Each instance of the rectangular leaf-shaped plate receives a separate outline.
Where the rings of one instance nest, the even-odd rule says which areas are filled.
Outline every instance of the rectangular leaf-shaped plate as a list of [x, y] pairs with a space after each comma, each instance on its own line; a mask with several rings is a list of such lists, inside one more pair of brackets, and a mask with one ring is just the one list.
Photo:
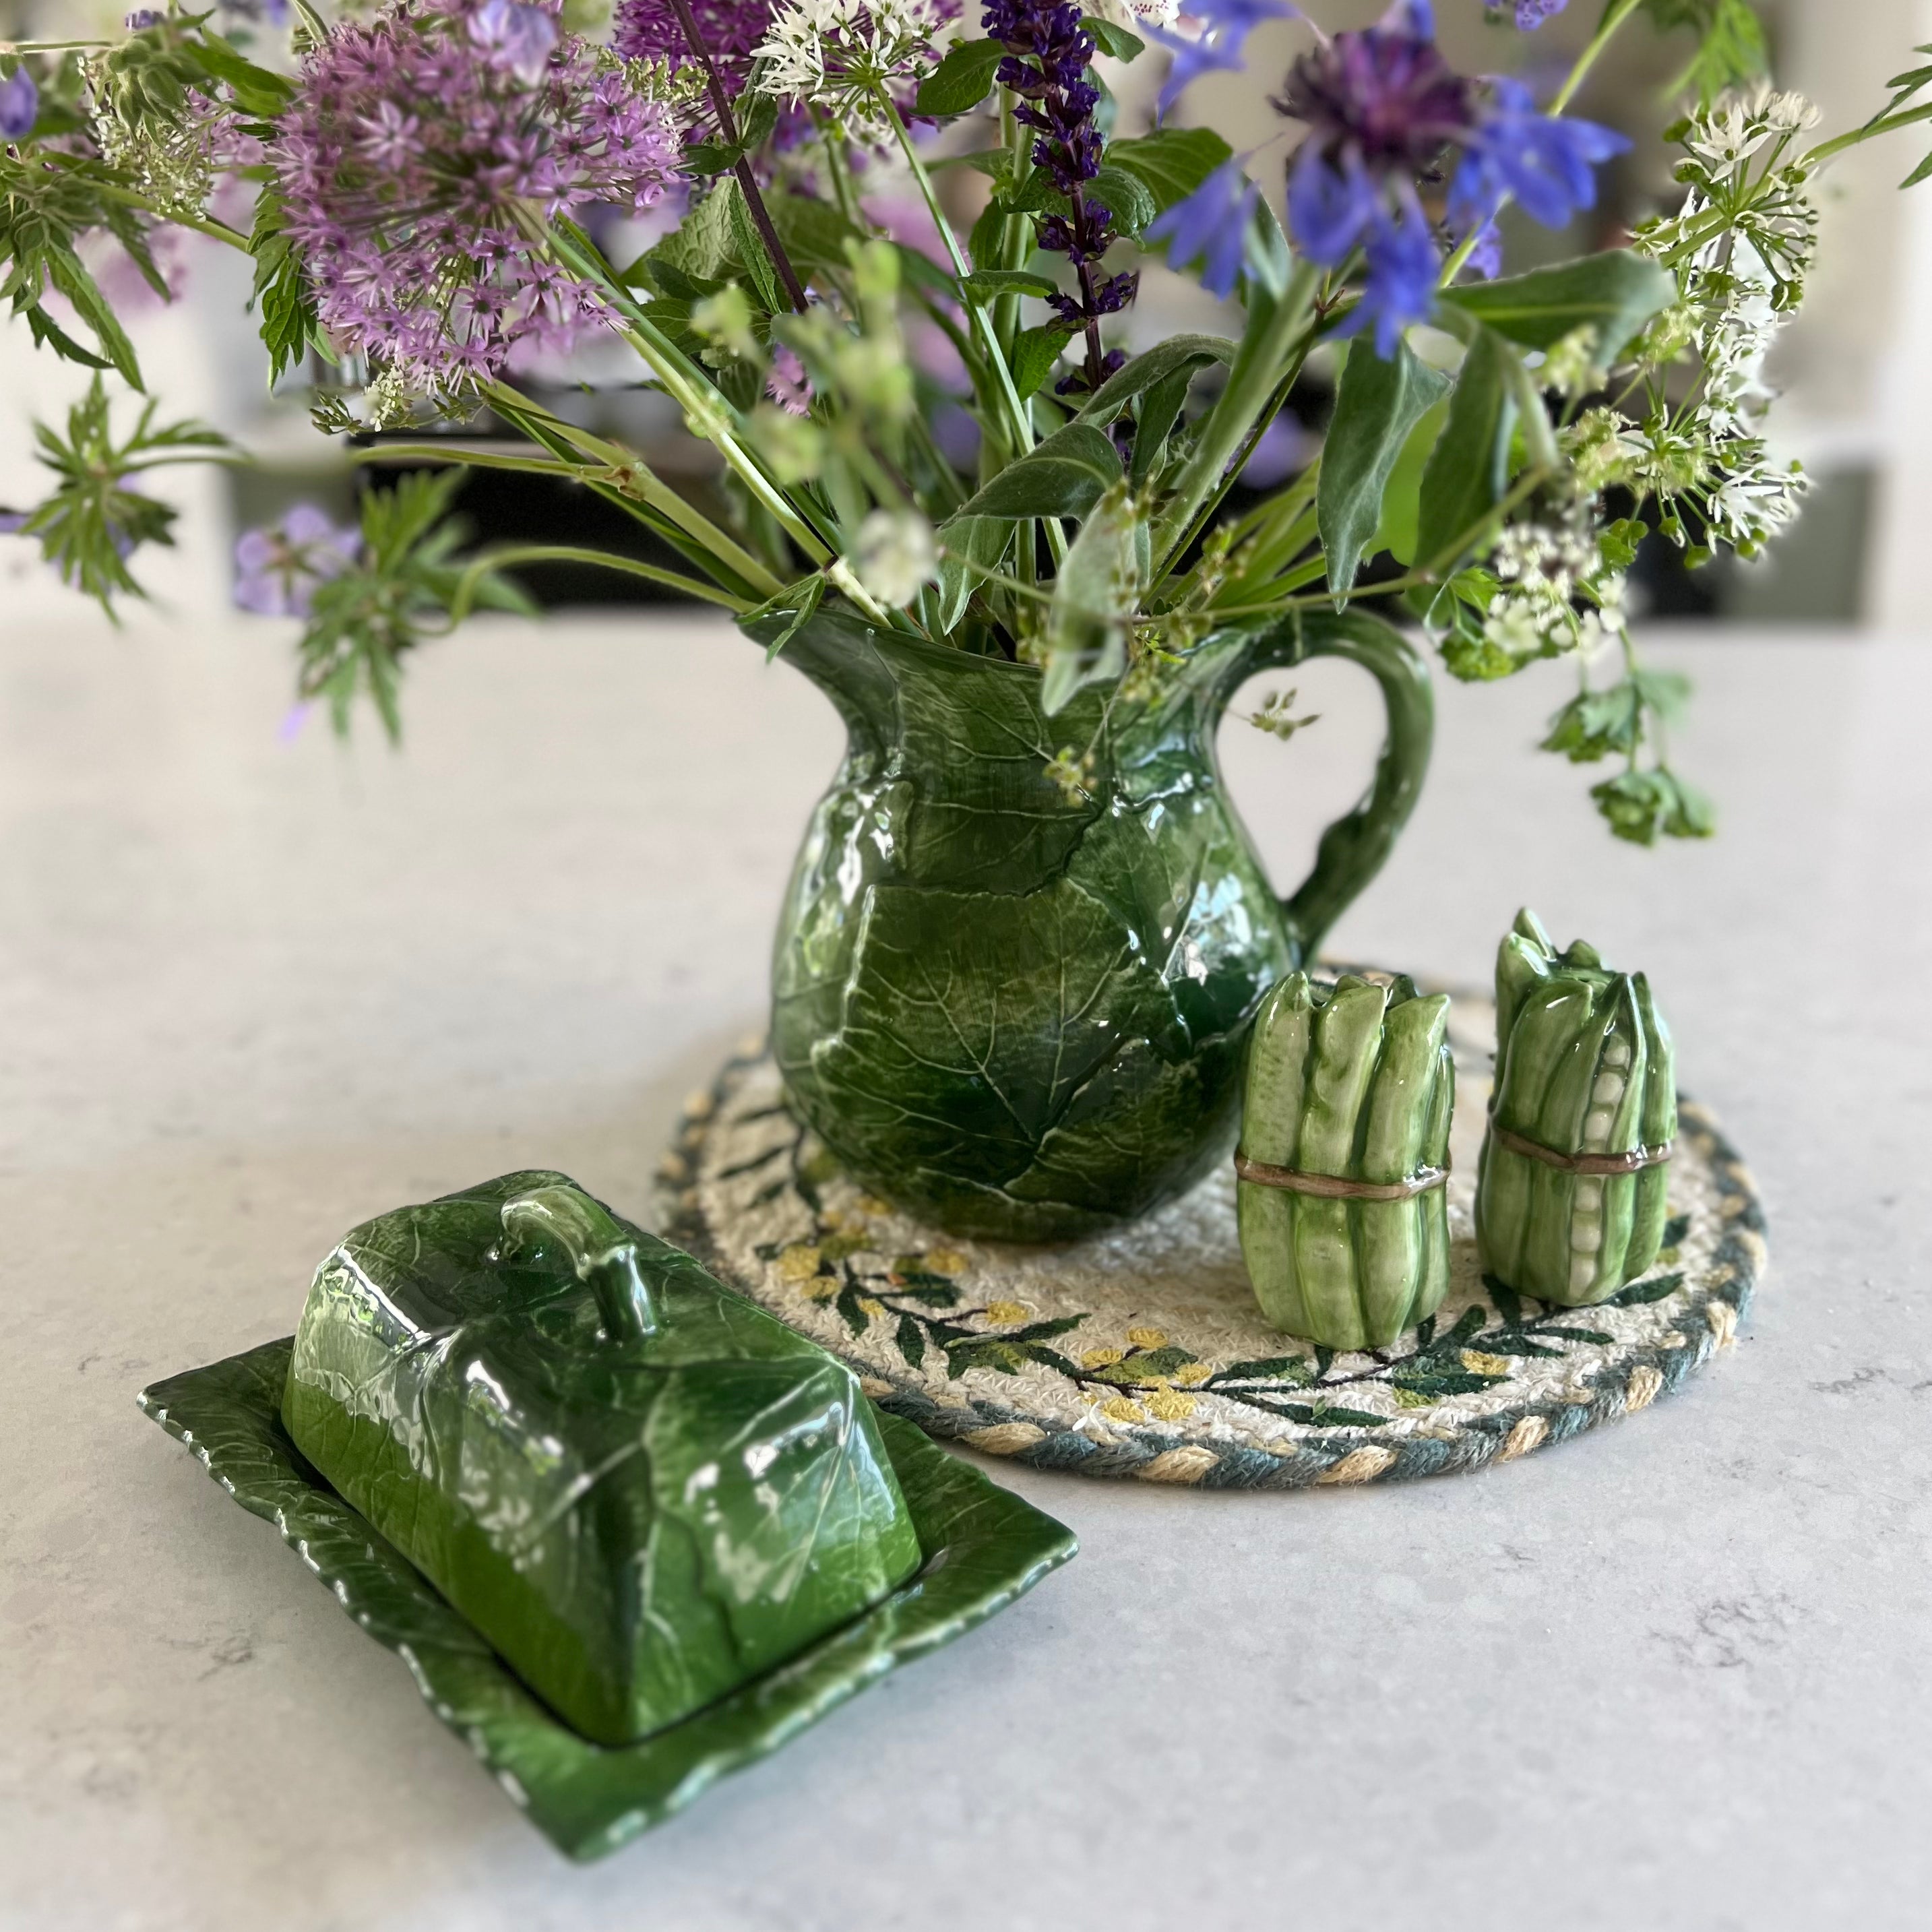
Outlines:
[[863, 1616], [776, 1670], [666, 1730], [632, 1746], [608, 1749], [584, 1740], [537, 1701], [416, 1570], [332, 1490], [296, 1450], [280, 1423], [280, 1403], [292, 1345], [286, 1338], [153, 1384], [138, 1398], [145, 1412], [191, 1450], [245, 1510], [270, 1520], [369, 1635], [402, 1657], [436, 1716], [467, 1742], [510, 1797], [563, 1852], [581, 1860], [598, 1857], [681, 1810], [717, 1779], [769, 1754], [887, 1672], [959, 1636], [1005, 1607], [1076, 1552], [1071, 1532], [935, 1446], [912, 1425], [881, 1412], [878, 1420], [926, 1560], [914, 1578]]

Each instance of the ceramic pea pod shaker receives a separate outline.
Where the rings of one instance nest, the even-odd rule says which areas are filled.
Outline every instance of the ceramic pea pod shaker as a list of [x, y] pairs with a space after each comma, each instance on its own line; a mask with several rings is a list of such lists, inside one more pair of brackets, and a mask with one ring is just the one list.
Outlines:
[[1498, 1046], [1495, 1090], [1478, 1176], [1474, 1218], [1483, 1270], [1520, 1293], [1567, 1306], [1600, 1303], [1654, 1264], [1666, 1218], [1667, 1166], [1677, 1127], [1672, 1046], [1644, 975], [1614, 972], [1582, 941], [1559, 953], [1533, 914], [1525, 910], [1500, 946], [1496, 976]]
[[1352, 974], [1330, 986], [1298, 971], [1280, 982], [1264, 1003], [1251, 1036], [1238, 1174], [1238, 1213], [1242, 1250], [1256, 1297], [1267, 1318], [1281, 1330], [1340, 1350], [1386, 1346], [1441, 1305], [1449, 1282], [1449, 1242], [1444, 1192], [1455, 1076], [1447, 1038], [1449, 999], [1421, 995], [1406, 978], [1386, 986]]

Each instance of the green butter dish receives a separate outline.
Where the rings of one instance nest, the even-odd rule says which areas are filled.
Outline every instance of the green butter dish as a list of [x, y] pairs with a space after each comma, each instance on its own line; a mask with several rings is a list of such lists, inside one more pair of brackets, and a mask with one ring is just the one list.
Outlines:
[[869, 1404], [850, 1368], [718, 1282], [682, 1251], [622, 1224], [561, 1174], [516, 1173], [435, 1202], [392, 1211], [352, 1231], [317, 1270], [298, 1330], [282, 1410], [289, 1436], [329, 1484], [416, 1565], [535, 1692], [581, 1734], [605, 1745], [634, 1742], [712, 1702], [880, 1602], [919, 1568], [921, 1552]]
[[271, 1520], [365, 1630], [407, 1661], [425, 1698], [561, 1850], [596, 1857], [675, 1814], [719, 1777], [769, 1754], [878, 1676], [993, 1616], [1076, 1552], [1070, 1532], [871, 1404], [844, 1366], [715, 1282], [690, 1258], [616, 1219], [558, 1174], [526, 1172], [364, 1225], [320, 1270], [298, 1336], [160, 1382], [141, 1394], [142, 1408], [194, 1451], [244, 1508]]

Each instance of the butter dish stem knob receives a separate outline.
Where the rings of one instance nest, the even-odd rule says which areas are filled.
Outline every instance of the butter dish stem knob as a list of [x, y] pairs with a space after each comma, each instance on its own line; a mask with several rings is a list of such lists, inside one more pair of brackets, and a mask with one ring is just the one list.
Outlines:
[[657, 1334], [661, 1324], [650, 1290], [640, 1272], [635, 1242], [604, 1208], [579, 1188], [559, 1185], [537, 1188], [504, 1202], [500, 1210], [506, 1254], [540, 1242], [560, 1246], [572, 1262], [578, 1279], [590, 1286], [596, 1296], [604, 1334], [610, 1341], [632, 1342]]

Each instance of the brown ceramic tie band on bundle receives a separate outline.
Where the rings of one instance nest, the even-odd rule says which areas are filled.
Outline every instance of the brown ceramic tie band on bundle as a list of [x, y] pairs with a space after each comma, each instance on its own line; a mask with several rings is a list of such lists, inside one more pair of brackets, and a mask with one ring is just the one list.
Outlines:
[[1670, 1161], [1674, 1154], [1675, 1142], [1667, 1142], [1651, 1148], [1640, 1147], [1618, 1154], [1568, 1154], [1558, 1152], [1498, 1126], [1492, 1112], [1489, 1123], [1489, 1133], [1497, 1143], [1511, 1151], [1538, 1161], [1555, 1169], [1582, 1176], [1613, 1177], [1632, 1174]]
[[1234, 1160], [1238, 1179], [1267, 1187], [1326, 1198], [1390, 1202], [1409, 1198], [1444, 1185], [1448, 1176], [1449, 1167], [1422, 1169], [1403, 1180], [1390, 1184], [1378, 1184], [1326, 1174], [1308, 1173], [1255, 1161], [1238, 1152]]

